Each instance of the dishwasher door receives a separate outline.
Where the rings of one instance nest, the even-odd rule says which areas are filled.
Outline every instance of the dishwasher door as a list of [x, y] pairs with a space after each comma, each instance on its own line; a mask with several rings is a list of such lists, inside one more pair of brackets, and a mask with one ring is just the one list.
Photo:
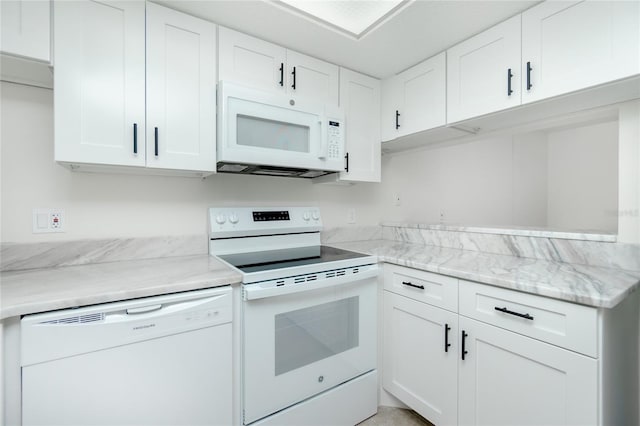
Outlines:
[[22, 409], [23, 425], [227, 425], [232, 421], [232, 381], [231, 288], [225, 287], [54, 312], [25, 316], [21, 322], [22, 368]]

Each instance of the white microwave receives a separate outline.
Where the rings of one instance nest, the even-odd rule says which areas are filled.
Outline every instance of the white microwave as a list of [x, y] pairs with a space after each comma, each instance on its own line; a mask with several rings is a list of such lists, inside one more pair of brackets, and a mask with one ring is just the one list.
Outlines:
[[344, 115], [339, 108], [292, 98], [286, 95], [269, 93], [228, 82], [222, 81], [218, 83], [217, 126], [217, 171], [222, 172], [312, 178], [345, 170], [345, 124]]

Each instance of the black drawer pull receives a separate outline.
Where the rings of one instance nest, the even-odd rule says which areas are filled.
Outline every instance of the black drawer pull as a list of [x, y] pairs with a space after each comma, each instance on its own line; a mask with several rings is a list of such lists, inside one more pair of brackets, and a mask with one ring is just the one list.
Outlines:
[[410, 282], [404, 281], [403, 280], [402, 284], [408, 286], [424, 290], [425, 289], [424, 285], [417, 285]]
[[400, 115], [401, 115], [398, 110], [396, 110], [395, 125], [396, 130], [400, 128], [399, 119]]
[[159, 140], [158, 127], [155, 127], [154, 130], [154, 142], [155, 140], [154, 149], [154, 153], [156, 157], [159, 155]]
[[531, 73], [532, 69], [531, 64], [530, 62], [527, 62], [526, 67], [527, 65], [526, 82], [526, 88], [528, 92], [532, 87], [531, 78]]
[[509, 68], [508, 71], [507, 76], [508, 86], [507, 95], [510, 97], [513, 92], [512, 87], [512, 78], [513, 76], [511, 68]]
[[528, 314], [524, 314], [516, 312], [509, 310], [505, 307], [501, 308], [499, 307], [495, 307], [495, 310], [498, 311], [508, 314], [516, 316], [527, 319], [528, 320], [532, 320], [535, 318], [534, 317]]
[[134, 123], [133, 126], [133, 153], [136, 154], [137, 154], [138, 149], [137, 132], [137, 123]]
[[293, 79], [292, 86], [291, 86], [293, 90], [296, 90], [296, 68], [294, 65], [292, 72]]
[[463, 329], [462, 331], [462, 336], [461, 349], [462, 347], [461, 355], [461, 359], [464, 360], [465, 360], [465, 356], [468, 352], [466, 349], [466, 337], [468, 337], [468, 333], [466, 333]]
[[448, 340], [448, 333], [451, 329], [452, 328], [445, 323], [445, 342], [444, 346], [445, 352], [448, 352], [448, 349], [451, 345]]
[[279, 85], [282, 86], [284, 85], [284, 63], [281, 63], [279, 70], [280, 72], [280, 78]]

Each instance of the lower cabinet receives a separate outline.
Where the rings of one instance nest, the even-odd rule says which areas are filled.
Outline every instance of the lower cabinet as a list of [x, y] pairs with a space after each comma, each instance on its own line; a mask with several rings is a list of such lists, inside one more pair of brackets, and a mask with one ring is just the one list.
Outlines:
[[383, 323], [383, 388], [435, 425], [582, 425], [625, 425], [638, 424], [638, 367], [638, 298], [635, 292], [613, 309], [599, 309], [492, 286], [465, 281], [385, 263]]

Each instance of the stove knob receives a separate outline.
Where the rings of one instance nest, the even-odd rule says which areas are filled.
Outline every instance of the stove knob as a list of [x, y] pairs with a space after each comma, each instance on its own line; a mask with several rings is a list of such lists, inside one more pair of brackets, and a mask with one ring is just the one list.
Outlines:
[[237, 215], [235, 213], [231, 213], [229, 217], [229, 221], [233, 224], [234, 224], [238, 223], [239, 219]]
[[305, 221], [309, 221], [310, 217], [310, 216], [309, 212], [304, 212], [303, 214], [303, 218]]
[[226, 222], [226, 218], [224, 214], [222, 213], [221, 213], [217, 215], [215, 219], [216, 223], [217, 223], [220, 225], [224, 224]]
[[319, 212], [315, 211], [312, 214], [313, 219], [316, 221], [318, 221], [320, 218]]

